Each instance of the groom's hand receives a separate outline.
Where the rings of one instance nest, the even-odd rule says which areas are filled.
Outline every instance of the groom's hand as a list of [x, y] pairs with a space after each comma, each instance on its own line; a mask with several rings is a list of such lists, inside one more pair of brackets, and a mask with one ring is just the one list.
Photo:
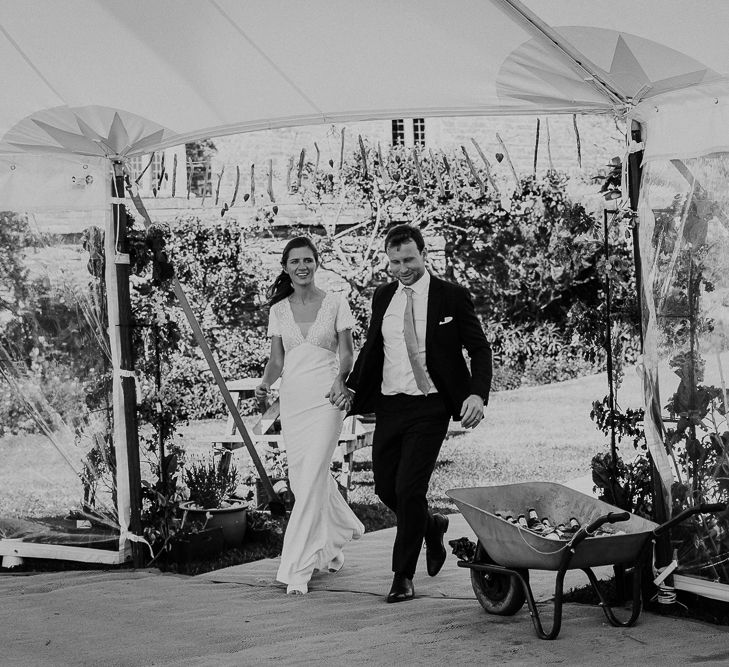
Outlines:
[[325, 396], [335, 406], [343, 410], [349, 410], [351, 406], [352, 394], [345, 384], [343, 379], [337, 378], [334, 382], [331, 389]]
[[483, 418], [484, 410], [484, 403], [482, 398], [475, 394], [471, 394], [464, 401], [460, 413], [461, 419], [461, 423], [464, 428], [471, 428], [477, 426]]

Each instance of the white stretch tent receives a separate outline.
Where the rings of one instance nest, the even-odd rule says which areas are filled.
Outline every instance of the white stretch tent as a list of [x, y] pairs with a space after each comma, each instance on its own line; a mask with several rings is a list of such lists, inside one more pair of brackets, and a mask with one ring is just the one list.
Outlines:
[[[108, 162], [203, 138], [286, 126], [407, 117], [573, 113], [612, 113], [644, 123], [645, 161], [694, 157], [729, 148], [729, 39], [729, 4], [723, 0], [527, 0], [367, 0], [249, 1], [229, 0], [0, 0], [0, 69], [4, 95], [0, 104], [0, 210], [57, 207], [109, 208]], [[665, 451], [659, 441], [651, 443], [659, 468], [666, 474]], [[88, 187], [78, 187], [78, 175], [98, 175]]]

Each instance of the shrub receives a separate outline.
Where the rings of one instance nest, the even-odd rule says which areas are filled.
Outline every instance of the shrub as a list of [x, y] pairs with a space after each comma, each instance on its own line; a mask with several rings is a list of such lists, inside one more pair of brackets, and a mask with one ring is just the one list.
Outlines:
[[613, 466], [610, 452], [594, 454], [591, 465], [593, 483], [598, 491], [600, 499], [619, 508], [649, 519], [653, 518], [652, 513], [652, 480], [650, 460], [643, 454], [638, 455], [632, 462], [626, 463], [619, 456]]
[[[179, 405], [180, 413], [184, 413], [187, 419], [207, 419], [221, 416], [227, 413], [223, 397], [215, 382], [206, 362], [195, 346], [184, 344], [181, 349], [170, 354], [166, 365], [164, 382]], [[210, 339], [215, 351], [222, 373], [227, 378], [256, 377], [262, 375], [270, 349], [270, 343], [264, 329], [260, 328], [250, 330], [240, 328], [219, 330]], [[251, 414], [257, 410], [255, 403], [252, 399], [242, 405], [242, 414]]]
[[486, 323], [484, 328], [492, 345], [494, 360], [494, 378], [493, 385], [495, 390], [515, 389], [521, 386], [531, 386], [562, 381], [598, 371], [602, 358], [591, 361], [586, 360], [578, 337], [568, 341], [555, 323], [545, 322], [529, 326], [525, 324], [512, 324], [504, 322]]
[[[605, 359], [604, 342], [606, 324], [605, 275], [611, 276], [612, 318], [626, 335], [624, 350], [633, 356], [638, 346], [637, 313], [629, 215], [616, 216], [609, 226], [610, 259], [604, 257], [603, 225], [567, 194], [568, 177], [551, 169], [544, 178], [525, 177], [511, 196], [504, 196], [492, 186], [490, 175], [461, 154], [436, 156], [395, 146], [384, 155], [363, 143], [342, 169], [342, 195], [352, 207], [363, 211], [365, 220], [345, 235], [339, 234], [325, 240], [322, 255], [324, 264], [349, 283], [358, 320], [366, 324], [359, 307], [363, 300], [369, 310], [369, 297], [376, 286], [388, 279], [376, 253], [389, 227], [408, 220], [420, 228], [431, 251], [430, 258], [435, 271], [469, 288], [478, 314], [486, 320], [503, 320], [518, 342], [509, 348], [507, 339], [493, 378], [496, 389], [565, 379], [600, 368]], [[314, 180], [301, 197], [311, 209], [339, 198], [333, 176], [325, 170], [308, 174]]]
[[184, 480], [189, 492], [189, 500], [202, 509], [212, 509], [219, 508], [227, 497], [234, 493], [238, 485], [238, 472], [233, 464], [228, 470], [223, 470], [214, 459], [210, 458], [204, 460], [194, 461], [187, 466], [184, 472]]

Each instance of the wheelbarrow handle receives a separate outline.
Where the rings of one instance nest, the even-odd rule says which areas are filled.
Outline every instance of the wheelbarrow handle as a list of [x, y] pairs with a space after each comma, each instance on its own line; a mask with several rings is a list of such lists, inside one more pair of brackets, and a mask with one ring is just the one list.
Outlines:
[[710, 504], [701, 504], [698, 508], [700, 513], [719, 513], [724, 511], [728, 508], [726, 503], [712, 503]]
[[725, 511], [727, 507], [727, 503], [715, 503], [711, 504], [703, 504], [686, 509], [671, 519], [653, 530], [654, 535], [658, 536], [664, 533], [673, 527], [679, 524], [691, 516], [698, 514], [718, 513]]
[[606, 523], [615, 523], [629, 520], [630, 516], [629, 512], [623, 511], [625, 512], [610, 512], [594, 521], [585, 528], [585, 532], [589, 534], [594, 533], [599, 528]]
[[615, 523], [629, 520], [631, 513], [625, 512], [611, 512], [598, 518], [588, 525], [580, 528], [573, 536], [569, 543], [570, 551], [574, 552], [574, 549], [583, 541], [587, 538], [592, 536], [596, 530], [606, 523]]

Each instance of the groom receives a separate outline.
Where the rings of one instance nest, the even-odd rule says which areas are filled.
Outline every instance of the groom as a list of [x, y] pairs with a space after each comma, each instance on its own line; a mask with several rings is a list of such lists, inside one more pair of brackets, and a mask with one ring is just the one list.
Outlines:
[[[475, 427], [481, 420], [488, 398], [492, 374], [491, 349], [475, 313], [470, 295], [465, 289], [432, 276], [426, 269], [427, 252], [420, 230], [409, 225], [397, 225], [389, 231], [385, 240], [385, 248], [394, 282], [378, 287], [373, 296], [371, 321], [365, 342], [346, 385], [354, 392], [352, 414], [376, 412], [376, 424], [373, 442], [373, 468], [376, 494], [397, 516], [397, 529], [392, 558], [393, 582], [386, 602], [406, 601], [414, 598], [413, 575], [425, 539], [428, 575], [436, 576], [446, 559], [443, 537], [448, 527], [447, 517], [429, 512], [426, 496], [430, 479], [451, 418], [459, 420], [465, 428]], [[463, 355], [464, 347], [470, 356], [470, 373]]]

